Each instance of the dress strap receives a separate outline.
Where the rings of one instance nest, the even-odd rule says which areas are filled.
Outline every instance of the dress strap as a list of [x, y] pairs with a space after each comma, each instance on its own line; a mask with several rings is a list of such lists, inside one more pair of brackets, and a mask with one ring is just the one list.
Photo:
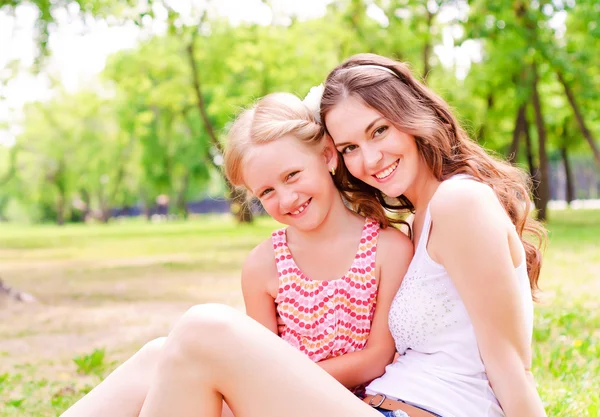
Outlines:
[[457, 180], [465, 180], [463, 179], [471, 180], [475, 180], [475, 177], [469, 174], [461, 173], [457, 174], [456, 174], [449, 178], [444, 181]]
[[379, 236], [380, 226], [378, 222], [370, 218], [367, 218], [364, 225], [361, 236], [360, 243], [355, 259], [358, 260], [364, 260], [365, 264], [369, 265], [375, 262], [378, 238]]
[[287, 245], [286, 227], [275, 231], [272, 233], [271, 237], [279, 280], [280, 278], [288, 272], [291, 268], [295, 269], [297, 268]]
[[[432, 222], [430, 210], [430, 202], [426, 208], [425, 218], [421, 235], [415, 249], [415, 254], [421, 250], [426, 250], [426, 246], [428, 241]], [[463, 180], [474, 180], [474, 177], [468, 174], [456, 174], [444, 181]], [[421, 247], [425, 246], [424, 248]]]
[[415, 255], [422, 250], [426, 250], [426, 245], [429, 239], [430, 229], [431, 231], [431, 225], [432, 221], [430, 211], [430, 205], [428, 204], [426, 209], [424, 222], [423, 224], [423, 228], [415, 249]]

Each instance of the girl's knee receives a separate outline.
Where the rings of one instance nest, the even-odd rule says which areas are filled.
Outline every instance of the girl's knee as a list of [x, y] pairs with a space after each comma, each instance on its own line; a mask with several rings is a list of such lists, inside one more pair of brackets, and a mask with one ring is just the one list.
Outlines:
[[135, 366], [141, 370], [148, 370], [154, 368], [157, 364], [160, 358], [166, 339], [166, 337], [161, 337], [148, 342], [141, 348], [127, 361], [130, 365], [128, 366]]
[[176, 343], [180, 349], [197, 353], [209, 353], [220, 347], [225, 347], [230, 343], [237, 333], [237, 329], [243, 326], [243, 320], [247, 319], [245, 315], [237, 310], [226, 305], [218, 304], [204, 304], [192, 307], [183, 315], [177, 323], [170, 337], [176, 339]]
[[157, 359], [163, 349], [164, 344], [167, 339], [166, 337], [161, 337], [152, 340], [146, 343], [138, 352], [138, 356], [145, 358], [152, 358]]
[[235, 309], [229, 306], [221, 304], [204, 304], [198, 305], [191, 308], [182, 316], [176, 327], [182, 327], [191, 331], [196, 331], [205, 336], [210, 336], [214, 332], [220, 333], [222, 330], [226, 330], [237, 325], [244, 315]]

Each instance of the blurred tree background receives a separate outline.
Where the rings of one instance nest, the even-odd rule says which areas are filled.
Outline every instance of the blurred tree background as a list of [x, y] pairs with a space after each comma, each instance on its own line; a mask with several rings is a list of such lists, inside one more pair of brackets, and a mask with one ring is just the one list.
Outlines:
[[[322, 12], [307, 17], [291, 9], [286, 1], [239, 1], [240, 7], [253, 8], [246, 19], [233, 19], [218, 11], [218, 1], [117, 0], [0, 0], [1, 23], [15, 28], [22, 8], [35, 9], [35, 59], [31, 66], [17, 60], [7, 60], [0, 68], [0, 104], [8, 99], [11, 85], [23, 72], [45, 77], [48, 87], [44, 99], [29, 101], [18, 111], [0, 113], [0, 125], [4, 146], [0, 146], [0, 216], [1, 220], [66, 223], [94, 219], [105, 223], [117, 215], [167, 213], [186, 218], [197, 201], [227, 199], [231, 204], [223, 203], [242, 221], [252, 221], [252, 212], [224, 179], [220, 169], [223, 135], [236, 113], [257, 98], [274, 91], [289, 91], [302, 96], [324, 79], [329, 69], [356, 52], [373, 52], [406, 61], [428, 85], [450, 102], [475, 140], [528, 170], [535, 181], [538, 216], [545, 220], [549, 201], [600, 198], [600, 168], [600, 4], [595, 0], [507, 0], [485, 1], [347, 0], [306, 2], [305, 8], [318, 7]], [[52, 67], [52, 36], [64, 25], [80, 25], [82, 34], [99, 23], [105, 27], [134, 26], [138, 32], [134, 45], [111, 54], [99, 74], [76, 89], [67, 89]]]

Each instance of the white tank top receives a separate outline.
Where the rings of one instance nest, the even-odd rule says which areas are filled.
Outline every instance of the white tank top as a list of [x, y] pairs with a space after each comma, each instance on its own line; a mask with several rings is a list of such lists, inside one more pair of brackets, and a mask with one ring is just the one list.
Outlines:
[[[396, 362], [387, 366], [383, 376], [373, 381], [367, 388], [367, 394], [384, 394], [389, 398], [403, 401], [445, 417], [498, 417], [505, 416], [490, 386], [480, 354], [472, 323], [455, 285], [444, 267], [431, 259], [426, 248], [431, 226], [429, 206], [426, 211], [423, 231], [406, 275], [392, 303], [389, 316], [389, 327], [400, 356]], [[520, 290], [530, 342], [533, 326], [533, 305], [526, 265], [525, 253], [523, 249], [523, 261], [515, 270]], [[469, 179], [464, 174], [450, 179]]]

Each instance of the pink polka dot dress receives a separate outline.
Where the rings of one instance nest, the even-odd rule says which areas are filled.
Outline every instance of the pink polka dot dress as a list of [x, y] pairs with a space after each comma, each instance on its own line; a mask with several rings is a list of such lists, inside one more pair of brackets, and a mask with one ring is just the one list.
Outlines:
[[371, 219], [366, 219], [357, 252], [350, 268], [344, 276], [337, 279], [320, 281], [311, 279], [305, 275], [296, 264], [287, 243], [285, 228], [272, 233], [272, 239], [279, 280], [279, 289], [275, 301], [278, 313], [286, 326], [280, 336], [291, 345], [304, 353], [315, 362], [363, 349], [368, 339], [376, 303], [377, 283], [375, 272], [376, 249], [379, 232], [379, 224]]

